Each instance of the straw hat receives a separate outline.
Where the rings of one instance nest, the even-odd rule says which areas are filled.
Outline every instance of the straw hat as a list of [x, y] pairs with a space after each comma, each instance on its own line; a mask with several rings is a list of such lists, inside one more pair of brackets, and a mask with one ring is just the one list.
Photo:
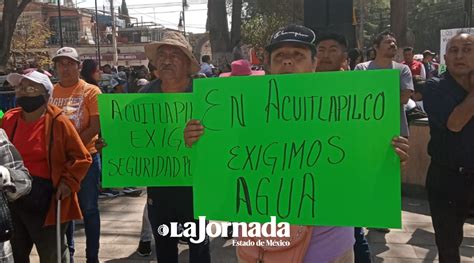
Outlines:
[[144, 46], [145, 54], [150, 61], [154, 66], [157, 66], [154, 60], [156, 59], [158, 48], [164, 45], [168, 45], [177, 47], [189, 58], [191, 65], [191, 73], [193, 74], [199, 71], [200, 69], [199, 63], [197, 61], [192, 52], [192, 47], [182, 34], [182, 33], [174, 31], [166, 31], [163, 36], [162, 41], [158, 42], [153, 42], [148, 44]]

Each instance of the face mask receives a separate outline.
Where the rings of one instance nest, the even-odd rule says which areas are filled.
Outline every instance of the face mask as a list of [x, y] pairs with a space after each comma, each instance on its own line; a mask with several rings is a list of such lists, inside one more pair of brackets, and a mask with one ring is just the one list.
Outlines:
[[21, 107], [25, 112], [29, 113], [34, 111], [46, 103], [45, 97], [42, 95], [37, 95], [39, 96], [31, 97], [26, 97], [28, 96], [22, 97], [18, 97], [16, 100], [17, 105]]

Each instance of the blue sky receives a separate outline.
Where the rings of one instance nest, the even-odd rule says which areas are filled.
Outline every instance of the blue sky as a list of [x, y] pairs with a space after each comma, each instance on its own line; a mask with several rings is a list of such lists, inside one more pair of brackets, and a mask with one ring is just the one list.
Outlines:
[[[130, 16], [135, 17], [140, 22], [150, 22], [154, 21], [166, 27], [176, 29], [179, 22], [181, 8], [181, 0], [126, 0]], [[186, 28], [187, 32], [201, 33], [205, 31], [205, 27], [207, 16], [207, 0], [188, 0], [189, 9], [185, 12]], [[78, 6], [81, 7], [94, 8], [95, 4], [95, 0], [77, 0]], [[109, 0], [97, 0], [99, 10], [102, 10], [104, 5], [107, 12], [110, 8], [110, 4]], [[114, 4], [116, 8], [121, 5], [122, 0], [114, 0]]]

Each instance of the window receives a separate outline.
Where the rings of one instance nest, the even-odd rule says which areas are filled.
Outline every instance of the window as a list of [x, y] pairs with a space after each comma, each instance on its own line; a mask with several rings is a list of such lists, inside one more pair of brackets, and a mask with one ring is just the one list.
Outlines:
[[[80, 35], [80, 26], [78, 17], [61, 17], [62, 29], [62, 36], [64, 45], [69, 44], [75, 45], [79, 43]], [[50, 17], [50, 26], [52, 33], [51, 40], [51, 44], [60, 44], [60, 36], [58, 28], [59, 28], [58, 17]]]

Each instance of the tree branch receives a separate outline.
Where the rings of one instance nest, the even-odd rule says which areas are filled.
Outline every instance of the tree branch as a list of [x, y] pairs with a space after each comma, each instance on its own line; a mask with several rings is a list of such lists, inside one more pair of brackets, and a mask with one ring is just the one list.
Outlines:
[[32, 0], [21, 0], [20, 4], [18, 5], [16, 15], [17, 13], [17, 17], [19, 17], [26, 7]]

